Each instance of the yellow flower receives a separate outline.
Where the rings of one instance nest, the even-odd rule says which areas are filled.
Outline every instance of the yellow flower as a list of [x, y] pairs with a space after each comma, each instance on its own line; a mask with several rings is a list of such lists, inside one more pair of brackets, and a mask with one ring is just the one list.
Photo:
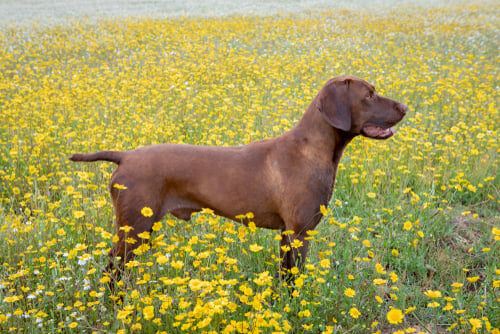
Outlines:
[[452, 310], [454, 308], [452, 304], [451, 303], [447, 303], [443, 308], [443, 312], [444, 311]]
[[126, 237], [125, 242], [129, 244], [134, 244], [138, 241], [134, 238], [131, 237], [127, 238]]
[[405, 308], [405, 314], [407, 314], [412, 312], [417, 308], [414, 306], [410, 307], [409, 306], [406, 310]]
[[132, 312], [131, 310], [119, 310], [117, 315], [117, 319], [119, 320], [123, 320], [129, 316]]
[[403, 229], [406, 230], [410, 230], [412, 227], [412, 223], [410, 221], [406, 221], [403, 226]]
[[146, 232], [139, 233], [137, 236], [142, 239], [146, 239], [144, 240], [150, 239], [150, 233], [148, 231], [144, 231]]
[[424, 292], [425, 295], [430, 298], [440, 298], [442, 295], [440, 291], [436, 290], [426, 290], [428, 291]]
[[300, 277], [299, 277], [295, 279], [294, 282], [295, 286], [300, 289], [303, 286], [304, 282], [302, 278]]
[[184, 266], [184, 262], [180, 261], [173, 261], [172, 263], [171, 261], [171, 266], [175, 269], [180, 269]]
[[372, 192], [368, 192], [370, 193], [367, 193], [367, 196], [370, 198], [375, 198], [376, 196], [376, 194]]
[[355, 296], [356, 293], [355, 290], [354, 290], [350, 288], [346, 288], [344, 292], [344, 293], [346, 296], [351, 298]]
[[302, 247], [303, 243], [303, 242], [297, 239], [294, 239], [292, 243], [290, 244], [292, 248], [298, 248]]
[[119, 229], [124, 231], [126, 233], [131, 232], [129, 231], [133, 230], [133, 227], [126, 225], [119, 228]]
[[142, 311], [144, 316], [145, 321], [146, 320], [149, 320], [153, 318], [154, 318], [154, 306], [145, 306]]
[[151, 208], [147, 207], [143, 207], [141, 210], [141, 214], [146, 217], [151, 217], [153, 214], [153, 212]]
[[108, 276], [104, 276], [100, 279], [100, 283], [103, 284], [105, 284], [111, 281], [110, 277]]
[[[248, 227], [251, 232], [255, 232], [257, 229], [255, 222], [251, 221], [248, 223]], [[245, 216], [246, 218], [246, 215]]]
[[258, 252], [262, 250], [263, 248], [264, 247], [257, 244], [253, 244], [249, 246], [250, 251], [254, 252]]
[[166, 256], [162, 255], [161, 255], [159, 256], [158, 256], [156, 260], [158, 262], [156, 263], [163, 264], [164, 264], [168, 262], [168, 258]]
[[138, 331], [142, 330], [142, 326], [141, 323], [135, 323], [132, 327], [131, 325], [131, 330], [134, 331]]
[[404, 316], [403, 312], [399, 309], [393, 308], [387, 314], [387, 319], [390, 324], [397, 324], [402, 323]]
[[131, 299], [133, 299], [134, 300], [139, 298], [140, 294], [138, 290], [134, 289], [130, 294]]
[[482, 327], [482, 324], [480, 319], [474, 318], [470, 318], [469, 321], [470, 325], [471, 323], [472, 329], [473, 331], [477, 330], [477, 329]]
[[212, 319], [211, 317], [207, 317], [203, 319], [195, 326], [199, 329], [203, 328], [207, 326], [211, 323]]
[[387, 283], [387, 280], [385, 279], [376, 278], [378, 279], [374, 279], [373, 282], [374, 285], [383, 285]]
[[255, 283], [260, 286], [267, 285], [271, 285], [272, 280], [272, 276], [270, 276], [268, 271], [266, 271], [259, 274], [258, 277], [253, 280], [254, 282]]
[[124, 185], [120, 185], [122, 184], [115, 183], [114, 185], [113, 183], [113, 188], [120, 189], [118, 190], [122, 190], [129, 189]]
[[311, 315], [310, 311], [307, 309], [303, 311], [302, 312], [302, 316], [305, 317], [310, 317]]
[[329, 213], [329, 209], [328, 209], [323, 205], [321, 205], [320, 208], [320, 212], [321, 212], [323, 216], [325, 216], [329, 215], [330, 211]]
[[16, 302], [17, 301], [23, 298], [19, 296], [10, 296], [8, 297], [4, 297], [3, 302], [10, 303]]
[[85, 212], [83, 211], [73, 211], [73, 214], [74, 218], [78, 219], [84, 216], [85, 214]]
[[304, 324], [302, 324], [302, 327], [307, 331], [308, 331], [313, 328], [314, 324], [308, 324], [310, 325]]
[[454, 323], [448, 327], [447, 326], [447, 331], [451, 332], [457, 325], [458, 323], [456, 322]]
[[330, 268], [330, 260], [328, 259], [324, 259], [322, 260], [321, 260], [319, 264], [320, 264], [320, 267], [325, 268]]
[[208, 208], [203, 208], [200, 212], [200, 213], [208, 215], [215, 215], [214, 211], [212, 209]]
[[359, 317], [361, 314], [357, 308], [354, 307], [349, 310], [349, 312], [350, 316], [355, 319], [359, 318]]
[[207, 283], [198, 279], [191, 279], [189, 282], [189, 286], [192, 291], [197, 291], [202, 289], [206, 284]]
[[479, 280], [480, 277], [479, 276], [476, 276], [472, 277], [467, 277], [467, 280], [472, 283], [474, 283]]
[[162, 222], [160, 221], [156, 222], [155, 222], [152, 227], [153, 232], [154, 231], [157, 231], [161, 229], [162, 227]]
[[379, 263], [376, 263], [375, 267], [377, 272], [380, 274], [384, 274], [387, 272], [383, 269], [385, 268]]
[[427, 306], [431, 308], [436, 308], [440, 306], [441, 305], [437, 302], [431, 302], [430, 304], [429, 302]]

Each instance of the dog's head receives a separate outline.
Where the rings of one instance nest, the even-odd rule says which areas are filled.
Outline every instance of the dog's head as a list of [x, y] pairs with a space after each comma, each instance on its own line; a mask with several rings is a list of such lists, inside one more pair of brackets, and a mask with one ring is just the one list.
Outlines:
[[329, 80], [320, 91], [316, 100], [317, 107], [326, 121], [334, 128], [356, 135], [360, 134], [367, 137], [378, 139], [386, 139], [392, 136], [395, 132], [393, 126], [403, 119], [408, 109], [406, 105], [377, 94], [373, 85], [361, 79], [351, 76], [342, 76]]

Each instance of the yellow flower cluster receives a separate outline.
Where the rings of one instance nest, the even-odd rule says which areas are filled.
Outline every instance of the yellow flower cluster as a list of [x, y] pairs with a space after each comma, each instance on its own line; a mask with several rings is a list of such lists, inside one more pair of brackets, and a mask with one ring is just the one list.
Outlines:
[[[497, 4], [490, 2], [429, 7], [398, 7], [394, 9], [313, 11], [279, 16], [157, 19], [151, 18], [102, 19], [95, 22], [76, 21], [72, 24], [1, 27], [0, 34], [0, 329], [13, 332], [95, 332], [298, 333], [361, 333], [441, 331], [444, 323], [449, 331], [499, 333], [499, 190], [498, 33]], [[241, 213], [249, 227], [215, 216], [209, 208], [185, 222], [169, 216], [135, 238], [128, 237], [125, 245], [141, 244], [114, 290], [107, 288], [112, 279], [102, 272], [117, 233], [131, 233], [131, 225], [114, 232], [108, 181], [115, 166], [106, 163], [74, 164], [66, 160], [70, 153], [130, 149], [143, 145], [167, 142], [207, 145], [238, 145], [276, 136], [293, 127], [326, 79], [348, 73], [371, 81], [380, 93], [408, 104], [410, 111], [391, 140], [381, 142], [358, 137], [348, 146], [338, 172], [334, 197], [331, 206], [319, 208], [324, 221], [306, 236], [311, 250], [303, 269], [292, 267], [293, 280], [279, 278], [280, 252], [294, 252], [304, 244], [296, 238], [290, 246], [280, 247], [279, 240], [291, 234], [257, 229], [250, 213]], [[145, 202], [138, 215], [153, 219], [156, 213]], [[127, 184], [113, 183], [112, 191], [131, 192]]]

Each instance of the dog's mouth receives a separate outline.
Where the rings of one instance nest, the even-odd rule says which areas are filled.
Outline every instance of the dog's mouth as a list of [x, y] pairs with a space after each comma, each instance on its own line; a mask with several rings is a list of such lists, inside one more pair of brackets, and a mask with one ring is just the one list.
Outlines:
[[395, 131], [396, 130], [392, 127], [386, 128], [385, 129], [381, 127], [372, 125], [367, 125], [362, 128], [361, 133], [363, 135], [370, 138], [377, 139], [386, 139], [394, 135]]

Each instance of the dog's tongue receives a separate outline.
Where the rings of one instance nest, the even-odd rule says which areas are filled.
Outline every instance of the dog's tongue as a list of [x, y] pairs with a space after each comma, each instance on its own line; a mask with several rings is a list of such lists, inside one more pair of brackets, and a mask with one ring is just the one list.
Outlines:
[[379, 127], [375, 126], [367, 126], [362, 129], [367, 136], [376, 138], [392, 136], [395, 132], [395, 128], [391, 127], [387, 129], [383, 129]]

